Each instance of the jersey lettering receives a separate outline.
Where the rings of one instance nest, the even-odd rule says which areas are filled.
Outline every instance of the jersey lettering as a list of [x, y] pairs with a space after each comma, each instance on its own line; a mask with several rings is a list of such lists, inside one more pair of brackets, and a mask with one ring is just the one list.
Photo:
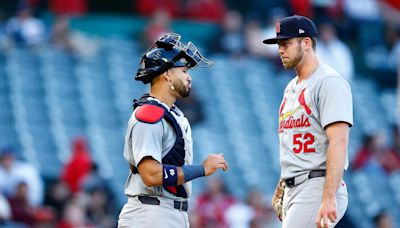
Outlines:
[[290, 129], [299, 128], [310, 127], [311, 125], [308, 117], [303, 114], [303, 115], [300, 116], [302, 117], [296, 118], [294, 116], [290, 116], [289, 118], [281, 120], [279, 125], [279, 129], [278, 132], [282, 132], [285, 129]]
[[[293, 152], [297, 154], [303, 151], [305, 152], [303, 153], [311, 153], [315, 152], [315, 148], [311, 147], [315, 140], [314, 136], [310, 133], [305, 133], [304, 136], [300, 133], [293, 135]], [[303, 142], [304, 140], [304, 144]]]
[[298, 145], [297, 149], [296, 147], [293, 148], [293, 150], [296, 154], [301, 152], [302, 150], [303, 145], [301, 141], [299, 140], [302, 138], [302, 134], [294, 134], [293, 137], [293, 145], [295, 145], [293, 146]]
[[303, 139], [305, 140], [304, 145], [304, 153], [311, 153], [315, 152], [315, 148], [311, 147], [312, 148], [308, 147], [313, 144], [315, 140], [314, 136], [310, 133], [307, 133], [305, 134]]

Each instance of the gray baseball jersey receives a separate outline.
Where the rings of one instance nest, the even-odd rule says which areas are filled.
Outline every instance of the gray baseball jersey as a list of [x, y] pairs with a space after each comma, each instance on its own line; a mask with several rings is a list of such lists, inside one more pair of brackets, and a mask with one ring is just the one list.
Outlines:
[[[163, 157], [167, 154], [174, 144], [176, 138], [176, 134], [171, 126], [167, 123], [165, 119], [154, 124], [144, 123], [137, 120], [135, 116], [135, 112], [133, 112], [129, 121], [125, 139], [124, 156], [128, 163], [136, 167], [144, 157], [149, 156], [161, 163]], [[145, 186], [139, 174], [131, 174], [128, 177], [125, 187], [125, 195], [130, 196], [144, 195], [165, 197], [175, 200], [187, 200], [176, 196], [175, 196], [167, 191], [161, 186], [155, 187], [149, 187]], [[188, 121], [180, 109], [175, 106], [173, 106], [170, 111], [176, 119], [182, 130], [183, 137], [185, 141], [185, 165], [192, 164], [193, 158], [192, 151], [192, 135], [190, 125]], [[189, 198], [191, 194], [191, 182], [186, 182], [184, 186]], [[169, 110], [169, 106], [154, 98], [148, 98], [158, 102], [163, 105]]]
[[[326, 169], [326, 158], [327, 154], [328, 140], [324, 129], [329, 124], [340, 121], [353, 125], [352, 102], [352, 96], [350, 87], [346, 80], [341, 77], [337, 72], [325, 64], [321, 63], [308, 79], [297, 84], [298, 77], [295, 77], [287, 86], [285, 90], [283, 100], [280, 107], [279, 122], [280, 155], [281, 173], [281, 177], [285, 179], [301, 175], [312, 170], [322, 169]], [[345, 169], [348, 167], [348, 156], [346, 156]]]

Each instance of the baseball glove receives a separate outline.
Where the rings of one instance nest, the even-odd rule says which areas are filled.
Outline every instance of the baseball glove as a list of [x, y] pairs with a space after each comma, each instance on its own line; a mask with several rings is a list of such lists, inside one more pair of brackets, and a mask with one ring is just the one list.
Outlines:
[[278, 184], [275, 191], [274, 195], [272, 199], [272, 207], [277, 217], [282, 221], [283, 217], [283, 200], [285, 187], [285, 183], [283, 179], [281, 179]]

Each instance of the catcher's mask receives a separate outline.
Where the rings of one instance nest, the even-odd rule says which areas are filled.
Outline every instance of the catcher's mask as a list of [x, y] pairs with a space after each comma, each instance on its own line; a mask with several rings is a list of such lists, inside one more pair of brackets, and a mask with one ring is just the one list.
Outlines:
[[201, 67], [207, 67], [212, 65], [212, 61], [209, 60], [203, 57], [200, 52], [195, 45], [191, 42], [185, 45], [180, 40], [181, 36], [179, 34], [169, 33], [159, 38], [155, 43], [143, 56], [140, 63], [140, 66], [135, 77], [135, 80], [141, 81], [145, 84], [149, 83], [155, 77], [161, 74], [166, 71], [170, 68], [175, 67], [183, 67], [194, 68], [198, 66]]

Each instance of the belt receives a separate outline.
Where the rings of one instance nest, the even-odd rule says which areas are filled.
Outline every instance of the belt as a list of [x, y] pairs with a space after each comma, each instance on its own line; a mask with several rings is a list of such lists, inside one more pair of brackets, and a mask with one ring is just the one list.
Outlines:
[[[312, 170], [308, 175], [308, 179], [312, 179], [313, 178], [326, 176], [326, 170]], [[298, 177], [293, 177], [285, 180], [285, 186], [291, 188], [299, 184], [305, 180], [304, 178], [303, 181], [298, 180], [297, 182], [296, 179]]]
[[[160, 201], [157, 197], [145, 196], [138, 196], [139, 201], [143, 204], [152, 205], [160, 205]], [[174, 208], [179, 210], [182, 211], [188, 211], [188, 203], [185, 201], [173, 201]]]

